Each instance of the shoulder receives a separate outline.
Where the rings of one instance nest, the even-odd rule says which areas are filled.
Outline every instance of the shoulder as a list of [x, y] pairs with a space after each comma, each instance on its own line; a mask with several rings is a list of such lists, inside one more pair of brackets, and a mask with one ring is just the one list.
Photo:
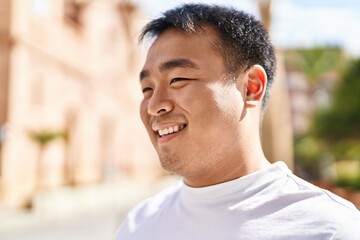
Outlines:
[[326, 204], [329, 204], [333, 206], [336, 206], [342, 209], [346, 209], [350, 211], [350, 212], [354, 212], [359, 213], [358, 209], [350, 202], [347, 200], [329, 191], [319, 187], [298, 177], [291, 173], [287, 175], [290, 183], [289, 185], [293, 185], [295, 186], [291, 186], [298, 191], [298, 192], [311, 200], [311, 199], [318, 200], [322, 200], [318, 203], [325, 204], [324, 206], [329, 206]]
[[[304, 180], [294, 175], [291, 171], [283, 166], [283, 174], [279, 174], [278, 178], [270, 184], [271, 190], [267, 196], [269, 198], [265, 205], [266, 209], [272, 212], [271, 219], [277, 221], [272, 221], [272, 229], [281, 228], [286, 225], [290, 233], [300, 237], [298, 239], [310, 239], [305, 237], [304, 233], [308, 236], [314, 236], [314, 239], [329, 239], [330, 235], [332, 239], [355, 239], [358, 234], [356, 234], [360, 226], [360, 212], [352, 203], [330, 192]], [[309, 226], [317, 226], [310, 229]]]
[[[354, 205], [354, 204], [343, 198], [327, 190], [318, 187], [298, 177], [291, 173], [288, 173], [286, 182], [282, 190], [285, 198], [294, 200], [294, 206], [297, 206], [299, 211], [308, 216], [309, 218], [319, 222], [327, 223], [331, 225], [336, 229], [348, 232], [349, 228], [344, 227], [346, 226], [350, 227], [355, 225], [344, 225], [345, 222], [349, 222], [349, 219], [354, 222], [360, 223], [360, 212]], [[356, 226], [360, 227], [360, 225]]]
[[335, 232], [333, 239], [336, 240], [344, 240], [342, 239], [351, 240], [355, 240], [359, 239], [358, 232], [359, 232], [360, 222], [360, 217], [357, 217], [353, 216], [355, 217], [350, 217], [337, 226], [338, 227]]
[[118, 237], [115, 239], [128, 239], [126, 238], [121, 238], [122, 236], [126, 236], [134, 233], [140, 231], [138, 230], [153, 222], [155, 222], [157, 217], [170, 206], [172, 202], [176, 200], [180, 190], [182, 186], [181, 182], [163, 190], [154, 196], [143, 201], [133, 208], [128, 214], [125, 220], [120, 227], [116, 235]]

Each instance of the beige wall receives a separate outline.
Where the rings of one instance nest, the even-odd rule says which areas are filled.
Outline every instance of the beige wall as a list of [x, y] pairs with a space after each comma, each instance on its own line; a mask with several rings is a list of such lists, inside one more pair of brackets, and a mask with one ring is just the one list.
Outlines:
[[[141, 96], [140, 87], [138, 83], [138, 72], [144, 58], [137, 50], [136, 36], [141, 12], [132, 5], [119, 5], [110, 0], [92, 1], [84, 7], [80, 18], [82, 24], [77, 24], [64, 18], [64, 0], [13, 0], [11, 15], [11, 38], [13, 43], [10, 50], [8, 103], [7, 118], [8, 133], [3, 148], [1, 187], [1, 204], [16, 206], [25, 205], [37, 188], [57, 186], [70, 183], [86, 183], [106, 180], [112, 178], [140, 176], [148, 178], [160, 170], [153, 150], [138, 116], [138, 106]], [[67, 134], [67, 139], [58, 138], [41, 148], [30, 136], [31, 132], [59, 131]]]
[[0, 127], [4, 123], [6, 119], [7, 107], [7, 100], [8, 70], [10, 42], [9, 31], [10, 33], [10, 0], [0, 0], [0, 14], [1, 18], [0, 25]]

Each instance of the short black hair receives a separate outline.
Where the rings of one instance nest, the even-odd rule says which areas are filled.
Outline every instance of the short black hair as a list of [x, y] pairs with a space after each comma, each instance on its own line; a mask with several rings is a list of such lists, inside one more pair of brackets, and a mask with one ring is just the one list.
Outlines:
[[180, 6], [165, 12], [160, 17], [149, 22], [143, 29], [139, 37], [140, 43], [146, 36], [153, 37], [157, 37], [166, 30], [172, 28], [191, 34], [196, 33], [205, 26], [212, 26], [219, 33], [220, 41], [218, 48], [223, 57], [228, 74], [237, 76], [241, 71], [245, 71], [255, 64], [261, 65], [265, 70], [268, 80], [267, 88], [262, 102], [263, 110], [266, 107], [269, 96], [269, 91], [274, 78], [276, 61], [273, 47], [267, 33], [259, 21], [252, 15], [233, 8], [215, 5], [199, 4], [184, 4]]

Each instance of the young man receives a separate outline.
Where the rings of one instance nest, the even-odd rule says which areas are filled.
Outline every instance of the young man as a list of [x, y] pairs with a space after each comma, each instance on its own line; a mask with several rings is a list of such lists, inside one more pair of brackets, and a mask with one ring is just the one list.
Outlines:
[[243, 12], [223, 7], [198, 4], [188, 4], [165, 12], [163, 16], [150, 22], [143, 30], [140, 40], [148, 36], [156, 38], [149, 50], [140, 78], [144, 98], [141, 104], [141, 117], [159, 157], [162, 167], [181, 176], [183, 181], [139, 205], [131, 211], [117, 233], [117, 240], [183, 240], [292, 239], [360, 239], [355, 231], [360, 227], [360, 215], [358, 210], [350, 203], [328, 192], [318, 188], [294, 176], [282, 161], [271, 165], [265, 157], [260, 142], [260, 123], [274, 75], [275, 62], [274, 51], [266, 33], [255, 18]]

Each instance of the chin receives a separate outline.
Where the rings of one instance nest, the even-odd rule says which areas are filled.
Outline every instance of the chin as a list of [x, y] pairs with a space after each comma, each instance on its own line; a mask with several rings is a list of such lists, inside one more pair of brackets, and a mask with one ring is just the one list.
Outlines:
[[163, 169], [169, 172], [182, 176], [185, 170], [185, 166], [184, 162], [179, 159], [179, 158], [174, 156], [170, 157], [166, 156], [168, 157], [160, 157], [160, 162]]

